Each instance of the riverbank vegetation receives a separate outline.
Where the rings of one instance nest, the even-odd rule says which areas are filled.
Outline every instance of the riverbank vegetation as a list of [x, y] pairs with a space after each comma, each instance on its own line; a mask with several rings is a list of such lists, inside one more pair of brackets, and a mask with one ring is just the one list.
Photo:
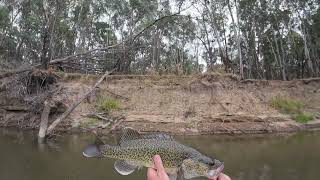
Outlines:
[[49, 1], [30, 0], [26, 1], [13, 1], [5, 0], [0, 3], [0, 67], [5, 70], [12, 69], [22, 69], [32, 66], [41, 67], [46, 70], [52, 64], [56, 70], [67, 72], [94, 73], [102, 73], [107, 69], [116, 69], [115, 74], [193, 74], [205, 71], [224, 71], [236, 74], [243, 79], [279, 79], [286, 80], [319, 76], [320, 70], [320, 44], [320, 15], [319, 2], [314, 0], [267, 1], [263, 0], [256, 1], [244, 0], [231, 1], [227, 0], [216, 1], [198, 0], [136, 0], [124, 1], [110, 0], [106, 1], [86, 0], [82, 1], [72, 0], [63, 1], [59, 0]]
[[108, 97], [103, 97], [102, 99], [98, 100], [98, 109], [102, 111], [109, 112], [113, 110], [118, 110], [120, 107], [120, 102], [118, 100]]
[[305, 104], [300, 101], [294, 99], [277, 97], [278, 98], [273, 99], [271, 104], [274, 108], [278, 109], [283, 112], [291, 115], [295, 121], [302, 123], [306, 123], [314, 119], [314, 117], [312, 114], [304, 112], [304, 110]]
[[[318, 119], [319, 104], [313, 100], [319, 98], [320, 54], [320, 3], [315, 0], [256, 1], [248, 0], [199, 0], [101, 0], [52, 0], [32, 0], [24, 1], [6, 0], [0, 2], [0, 126], [14, 126], [43, 129], [42, 134], [52, 134], [56, 127], [76, 127], [80, 124], [86, 124], [82, 119], [88, 119], [87, 124], [96, 124], [100, 127], [113, 129], [125, 120], [127, 124], [148, 130], [174, 132], [173, 127], [181, 132], [192, 133], [210, 132], [233, 133], [279, 131], [281, 127], [287, 130], [296, 130], [302, 127], [291, 119], [304, 123]], [[288, 99], [275, 100], [276, 97], [288, 97]], [[270, 94], [262, 88], [269, 89]], [[303, 99], [303, 102], [293, 99]], [[290, 121], [284, 115], [289, 115]]]

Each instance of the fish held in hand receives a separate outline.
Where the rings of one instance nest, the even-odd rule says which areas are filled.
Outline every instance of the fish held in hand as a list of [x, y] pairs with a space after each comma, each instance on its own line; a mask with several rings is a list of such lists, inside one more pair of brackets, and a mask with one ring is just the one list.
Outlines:
[[175, 141], [173, 137], [165, 134], [142, 134], [130, 128], [124, 129], [118, 145], [96, 144], [90, 145], [84, 150], [83, 155], [86, 157], [105, 157], [117, 159], [114, 166], [118, 173], [122, 175], [128, 175], [132, 173], [137, 169], [144, 167], [153, 167], [153, 157], [158, 154], [161, 158], [166, 171], [171, 178], [169, 179], [175, 179], [178, 172], [182, 172], [185, 179], [189, 179], [197, 177], [206, 177], [210, 179], [213, 179], [221, 173], [224, 167], [224, 163], [214, 158], [207, 157], [195, 149]]

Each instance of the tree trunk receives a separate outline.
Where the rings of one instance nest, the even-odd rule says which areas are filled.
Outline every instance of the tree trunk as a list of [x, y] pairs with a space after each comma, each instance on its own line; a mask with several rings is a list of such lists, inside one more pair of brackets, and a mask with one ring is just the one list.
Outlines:
[[240, 79], [242, 80], [244, 79], [243, 68], [242, 56], [241, 49], [241, 43], [240, 32], [240, 30], [238, 34], [239, 22], [239, 16], [238, 12], [237, 1], [235, 0], [236, 15], [237, 19], [237, 23], [236, 25], [232, 10], [230, 2], [230, 0], [228, 0], [228, 6], [229, 12], [231, 16], [233, 26], [235, 37], [237, 40], [238, 57], [239, 59], [239, 67]]
[[272, 43], [267, 35], [267, 40], [269, 43], [273, 54], [276, 62], [278, 62], [278, 63], [280, 67], [281, 62], [280, 64], [280, 61], [277, 56], [275, 49], [272, 44]]
[[208, 2], [205, 0], [204, 1], [205, 7], [206, 9], [209, 13], [210, 23], [214, 32], [214, 35], [216, 39], [217, 40], [219, 53], [221, 57], [222, 62], [224, 58], [224, 54], [227, 52], [223, 52], [223, 50], [218, 33], [218, 30], [216, 22], [214, 18], [214, 15], [210, 10], [208, 6]]
[[237, 34], [238, 38], [237, 39], [237, 43], [239, 58], [240, 77], [241, 79], [245, 79], [244, 75], [243, 66], [242, 56], [241, 45], [241, 33], [240, 29], [239, 14], [237, 3], [237, 1], [235, 0], [236, 13], [237, 17], [238, 30], [239, 34]]
[[278, 44], [276, 35], [274, 29], [273, 31], [274, 39], [276, 48], [276, 52], [278, 59], [277, 57], [279, 64], [282, 77], [282, 81], [283, 79], [285, 82], [286, 78], [286, 75], [284, 70], [283, 63], [280, 53], [279, 46]]
[[48, 125], [48, 120], [50, 112], [51, 106], [50, 108], [50, 104], [46, 101], [44, 103], [44, 107], [43, 111], [41, 115], [41, 120], [39, 129], [38, 138], [38, 142], [41, 143], [43, 142], [46, 135], [46, 133]]
[[49, 44], [50, 36], [49, 38], [48, 28], [46, 27], [43, 28], [42, 36], [43, 42], [41, 54], [41, 68], [46, 70], [47, 69], [48, 69], [49, 58], [47, 57], [49, 49]]
[[301, 30], [304, 43], [304, 49], [305, 57], [307, 61], [308, 71], [309, 69], [309, 74], [311, 77], [314, 76], [314, 70], [312, 62], [310, 55], [309, 49], [308, 47], [306, 35], [306, 31], [305, 28], [302, 27], [302, 25], [300, 25]]

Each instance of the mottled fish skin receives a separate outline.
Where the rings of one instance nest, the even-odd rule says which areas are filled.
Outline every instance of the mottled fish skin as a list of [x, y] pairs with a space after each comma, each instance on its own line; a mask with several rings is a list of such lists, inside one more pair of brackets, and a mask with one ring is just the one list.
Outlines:
[[186, 146], [177, 142], [172, 140], [158, 139], [139, 139], [135, 140], [131, 140], [124, 143], [118, 146], [105, 145], [100, 148], [104, 156], [117, 159], [126, 160], [134, 163], [139, 166], [152, 167], [153, 165], [153, 161], [152, 159], [154, 155], [159, 154], [162, 159], [164, 163], [164, 167], [167, 169], [178, 168], [186, 158], [205, 159], [211, 163], [211, 159], [203, 155], [194, 149]]
[[172, 175], [177, 174], [178, 171], [183, 172], [184, 176], [188, 179], [201, 176], [212, 178], [216, 177], [223, 169], [223, 163], [218, 160], [209, 158], [193, 148], [186, 146], [174, 140], [171, 136], [163, 134], [156, 134], [142, 135], [131, 129], [124, 129], [118, 145], [89, 145], [82, 154], [86, 157], [100, 157], [102, 156], [116, 159], [115, 168], [120, 174], [127, 175], [133, 172], [138, 167], [153, 167], [153, 157], [156, 155], [160, 155], [167, 173]]

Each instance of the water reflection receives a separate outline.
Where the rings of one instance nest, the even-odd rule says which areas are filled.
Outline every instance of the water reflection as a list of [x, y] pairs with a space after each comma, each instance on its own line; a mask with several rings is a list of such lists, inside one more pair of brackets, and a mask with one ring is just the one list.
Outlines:
[[[179, 141], [192, 146], [204, 153], [225, 161], [226, 173], [232, 176], [233, 180], [305, 180], [315, 180], [319, 179], [320, 145], [320, 133], [305, 133], [303, 134], [272, 136], [245, 136], [241, 137], [219, 136], [177, 137]], [[35, 180], [39, 179], [54, 180], [98, 180], [102, 179], [121, 180], [129, 179], [132, 180], [139, 180], [146, 179], [146, 170], [139, 171], [129, 176], [119, 176], [113, 169], [113, 160], [86, 159], [81, 156], [81, 152], [86, 145], [94, 140], [94, 137], [89, 135], [75, 135], [62, 137], [55, 141], [50, 141], [46, 144], [39, 146], [33, 133], [26, 133], [9, 130], [0, 130], [1, 158], [0, 169], [0, 180]], [[107, 142], [114, 143], [114, 137], [104, 139]]]

